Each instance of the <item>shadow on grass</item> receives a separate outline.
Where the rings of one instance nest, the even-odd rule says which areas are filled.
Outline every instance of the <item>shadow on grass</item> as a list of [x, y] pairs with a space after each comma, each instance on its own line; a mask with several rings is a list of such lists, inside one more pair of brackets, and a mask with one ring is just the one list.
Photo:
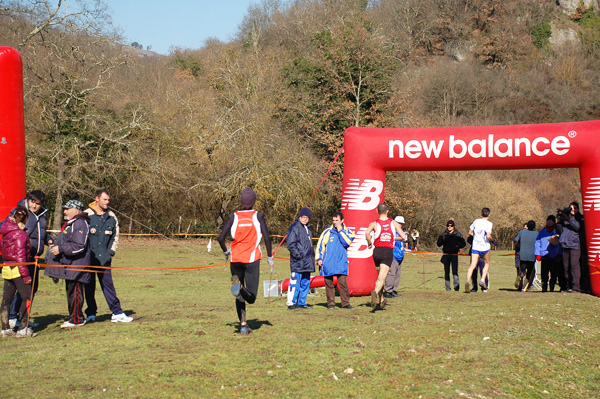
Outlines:
[[69, 318], [67, 314], [50, 314], [52, 315], [37, 316], [33, 318], [33, 322], [34, 321], [40, 325], [33, 330], [37, 332], [42, 331], [47, 328], [47, 327], [60, 321], [61, 322], [65, 321]]
[[[253, 330], [257, 330], [260, 329], [263, 325], [272, 326], [273, 326], [271, 322], [267, 320], [264, 320], [252, 319], [247, 321], [248, 326]], [[230, 326], [235, 328], [236, 332], [240, 329], [240, 322], [231, 322], [226, 324], [228, 325], [226, 326]]]

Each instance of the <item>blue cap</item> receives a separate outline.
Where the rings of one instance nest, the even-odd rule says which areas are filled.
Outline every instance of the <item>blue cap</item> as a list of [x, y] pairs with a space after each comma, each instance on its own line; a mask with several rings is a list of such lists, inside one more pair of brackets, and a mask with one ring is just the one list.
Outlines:
[[302, 208], [300, 212], [299, 217], [306, 216], [311, 217], [311, 211], [307, 208]]

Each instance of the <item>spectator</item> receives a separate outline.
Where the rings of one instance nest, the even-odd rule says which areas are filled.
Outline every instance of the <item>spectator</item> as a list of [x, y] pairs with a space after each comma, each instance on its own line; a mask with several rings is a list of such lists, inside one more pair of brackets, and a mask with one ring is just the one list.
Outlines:
[[437, 242], [437, 246], [442, 248], [443, 254], [440, 260], [444, 267], [444, 274], [446, 291], [452, 291], [452, 284], [450, 280], [450, 270], [452, 270], [453, 280], [453, 287], [455, 291], [459, 291], [460, 285], [458, 271], [458, 254], [466, 245], [464, 237], [455, 227], [455, 223], [453, 219], [449, 219], [446, 225], [446, 230], [438, 236]]
[[[44, 253], [45, 245], [53, 242], [46, 233], [48, 210], [44, 207], [46, 196], [41, 190], [32, 190], [27, 194], [26, 198], [20, 201], [17, 205], [23, 207], [28, 210], [28, 216], [25, 230], [29, 237], [31, 244], [31, 249], [27, 257], [27, 262], [34, 262], [36, 256], [40, 256]], [[17, 317], [22, 301], [18, 291], [10, 307], [9, 322], [11, 328], [19, 327], [19, 323]], [[29, 270], [29, 274], [32, 278], [31, 290], [32, 290], [31, 296], [33, 297], [37, 291], [39, 275], [35, 270], [35, 265], [27, 265]], [[38, 324], [29, 319], [29, 327], [37, 328]], [[9, 217], [13, 217], [17, 208], [15, 208], [9, 213]]]
[[35, 336], [32, 330], [27, 325], [28, 312], [30, 307], [31, 290], [32, 278], [29, 273], [27, 265], [21, 265], [10, 267], [10, 263], [26, 263], [31, 250], [31, 245], [29, 237], [25, 230], [28, 217], [28, 210], [22, 206], [18, 206], [12, 216], [6, 219], [0, 229], [0, 233], [2, 237], [0, 244], [5, 265], [2, 269], [2, 277], [4, 280], [4, 288], [2, 302], [0, 309], [1, 321], [2, 326], [1, 337], [16, 336], [10, 325], [8, 319], [9, 307], [18, 290], [23, 300], [19, 309], [19, 328], [16, 334], [17, 337]]
[[[69, 200], [63, 207], [63, 211], [66, 221], [53, 245], [49, 249], [47, 263], [61, 266], [46, 268], [45, 275], [56, 280], [64, 278], [66, 289], [69, 313], [69, 319], [62, 324], [60, 328], [69, 329], [85, 325], [85, 319], [83, 313], [84, 285], [89, 283], [92, 277], [89, 269], [84, 267], [90, 264], [89, 233], [89, 217], [83, 212], [84, 206], [79, 200]], [[75, 268], [71, 266], [80, 266], [80, 268]]]
[[[118, 246], [119, 238], [119, 226], [117, 217], [108, 207], [110, 200], [110, 196], [106, 190], [97, 190], [95, 197], [95, 201], [91, 203], [85, 213], [90, 217], [90, 237], [91, 261], [93, 266], [102, 266], [107, 268], [99, 271], [102, 273], [96, 273], [103, 293], [112, 314], [111, 318], [111, 322], [129, 322], [134, 321], [132, 317], [126, 315], [121, 308], [120, 301], [117, 296], [112, 277], [112, 272], [110, 268], [112, 259]], [[92, 322], [96, 320], [97, 306], [95, 299], [96, 278], [92, 275], [90, 283], [85, 285], [85, 298], [88, 306], [86, 310], [87, 317], [85, 322]]]
[[572, 207], [559, 210], [559, 221], [556, 227], [558, 234], [560, 235], [559, 240], [563, 255], [563, 284], [560, 290], [568, 292], [580, 292], [580, 280], [581, 274], [580, 257], [581, 255], [579, 230], [580, 232], [580, 224], [575, 217], [575, 213]]
[[318, 265], [325, 280], [327, 303], [327, 308], [332, 310], [335, 306], [335, 288], [333, 282], [333, 277], [337, 275], [338, 283], [338, 290], [340, 294], [342, 308], [349, 309], [354, 308], [350, 305], [349, 298], [350, 300], [347, 282], [348, 270], [348, 263], [347, 250], [355, 237], [354, 232], [347, 228], [344, 224], [344, 215], [340, 212], [335, 212], [332, 217], [332, 225], [325, 230], [321, 235], [317, 244], [316, 259]]
[[582, 213], [580, 212], [579, 203], [575, 201], [570, 203], [575, 219], [580, 223], [579, 236], [580, 248], [581, 252], [580, 257], [580, 268], [581, 272], [580, 285], [581, 292], [591, 293], [591, 284], [589, 270], [588, 259], [587, 244], [585, 228], [584, 217]]
[[413, 248], [414, 251], [418, 251], [418, 246], [419, 238], [420, 236], [418, 231], [416, 228], [412, 228], [411, 232], [411, 236], [413, 245], [412, 244]]
[[290, 264], [291, 274], [288, 291], [287, 300], [287, 305], [289, 310], [304, 309], [311, 309], [313, 306], [306, 303], [307, 298], [310, 287], [310, 274], [315, 271], [315, 254], [312, 239], [312, 233], [308, 225], [311, 215], [309, 208], [302, 208], [298, 218], [289, 228], [287, 241], [288, 249], [290, 253]]
[[[405, 240], [401, 239], [399, 231], [395, 231], [395, 245], [393, 251], [394, 258], [384, 284], [384, 297], [388, 299], [401, 296], [397, 291], [399, 285], [401, 273], [401, 265], [404, 258], [405, 250]], [[403, 216], [397, 216], [395, 219], [402, 229], [405, 222]]]
[[546, 225], [537, 235], [535, 246], [535, 250], [536, 260], [541, 262], [541, 270], [542, 292], [547, 292], [549, 285], [550, 292], [554, 292], [555, 284], [562, 281], [562, 257], [560, 245], [558, 245], [558, 240], [559, 236], [556, 230], [556, 219], [554, 215], [549, 215], [546, 220]]

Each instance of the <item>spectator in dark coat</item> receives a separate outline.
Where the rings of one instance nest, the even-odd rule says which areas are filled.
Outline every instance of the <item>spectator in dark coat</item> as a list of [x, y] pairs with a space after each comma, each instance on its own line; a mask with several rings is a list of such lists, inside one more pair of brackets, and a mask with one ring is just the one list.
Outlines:
[[560, 234], [559, 241], [563, 254], [563, 279], [561, 287], [561, 291], [570, 291], [580, 292], [580, 281], [581, 273], [580, 258], [581, 254], [579, 233], [580, 229], [580, 224], [577, 220], [574, 214], [573, 208], [568, 208], [572, 211], [569, 213], [564, 210], [558, 214], [560, 221], [556, 226], [556, 231]]
[[[450, 219], [446, 225], [446, 230], [440, 234], [437, 240], [437, 246], [442, 248], [443, 254], [440, 261], [444, 265], [445, 285], [446, 291], [452, 291], [452, 283], [455, 291], [459, 291], [460, 285], [458, 271], [458, 253], [466, 246], [466, 242], [463, 236], [459, 231], [455, 229], [455, 225], [454, 220]], [[453, 280], [453, 284], [450, 280], [450, 269], [452, 270]]]
[[310, 219], [311, 213], [308, 208], [302, 208], [298, 220], [291, 225], [288, 231], [287, 243], [290, 254], [290, 258], [291, 276], [288, 290], [287, 303], [288, 309], [292, 310], [300, 308], [307, 309], [313, 308], [306, 301], [310, 287], [310, 274], [315, 271], [315, 254], [312, 239], [312, 233], [308, 225]]
[[48, 267], [44, 274], [54, 279], [65, 279], [69, 313], [69, 319], [61, 325], [61, 328], [70, 328], [82, 326], [86, 323], [83, 313], [84, 291], [84, 284], [88, 284], [91, 280], [91, 274], [85, 266], [91, 263], [89, 240], [89, 216], [83, 212], [84, 206], [79, 200], [69, 200], [63, 208], [66, 221], [59, 235], [49, 250], [47, 264], [63, 265], [58, 267]]

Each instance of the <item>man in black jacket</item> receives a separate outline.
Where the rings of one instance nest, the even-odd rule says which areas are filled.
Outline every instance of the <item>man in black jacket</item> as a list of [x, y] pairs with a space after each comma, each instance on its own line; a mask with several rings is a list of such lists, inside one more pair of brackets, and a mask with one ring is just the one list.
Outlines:
[[64, 265], [60, 267], [46, 267], [45, 275], [55, 279], [65, 279], [69, 313], [69, 320], [62, 324], [61, 328], [72, 328], [82, 326], [86, 323], [83, 314], [83, 286], [91, 280], [91, 273], [84, 267], [90, 264], [89, 233], [89, 218], [83, 211], [84, 206], [79, 200], [69, 200], [63, 207], [66, 222], [63, 226], [59, 235], [49, 249], [47, 264]]
[[313, 307], [306, 302], [310, 286], [310, 274], [315, 271], [315, 254], [312, 239], [312, 233], [308, 225], [311, 214], [309, 208], [302, 208], [299, 217], [290, 227], [287, 234], [287, 244], [290, 255], [290, 260], [291, 274], [288, 291], [287, 302], [288, 309], [293, 310], [300, 308], [305, 309], [309, 309]]
[[[96, 274], [105, 298], [112, 313], [111, 322], [132, 322], [133, 318], [125, 314], [122, 309], [114, 285], [110, 268], [112, 259], [118, 246], [119, 234], [119, 226], [117, 216], [108, 209], [110, 197], [106, 190], [97, 190], [94, 200], [84, 212], [90, 217], [90, 235], [91, 265], [108, 267], [104, 269], [100, 269]], [[90, 283], [85, 285], [85, 297], [87, 305], [86, 314], [86, 322], [92, 322], [96, 321], [97, 305], [95, 299], [96, 280], [93, 275]]]
[[451, 291], [450, 272], [450, 266], [452, 269], [454, 290], [458, 292], [460, 285], [458, 271], [458, 254], [462, 248], [466, 247], [466, 242], [463, 236], [459, 231], [455, 229], [455, 222], [451, 218], [446, 225], [446, 230], [440, 234], [437, 240], [437, 246], [442, 247], [443, 253], [440, 261], [444, 265], [445, 283], [446, 291]]

